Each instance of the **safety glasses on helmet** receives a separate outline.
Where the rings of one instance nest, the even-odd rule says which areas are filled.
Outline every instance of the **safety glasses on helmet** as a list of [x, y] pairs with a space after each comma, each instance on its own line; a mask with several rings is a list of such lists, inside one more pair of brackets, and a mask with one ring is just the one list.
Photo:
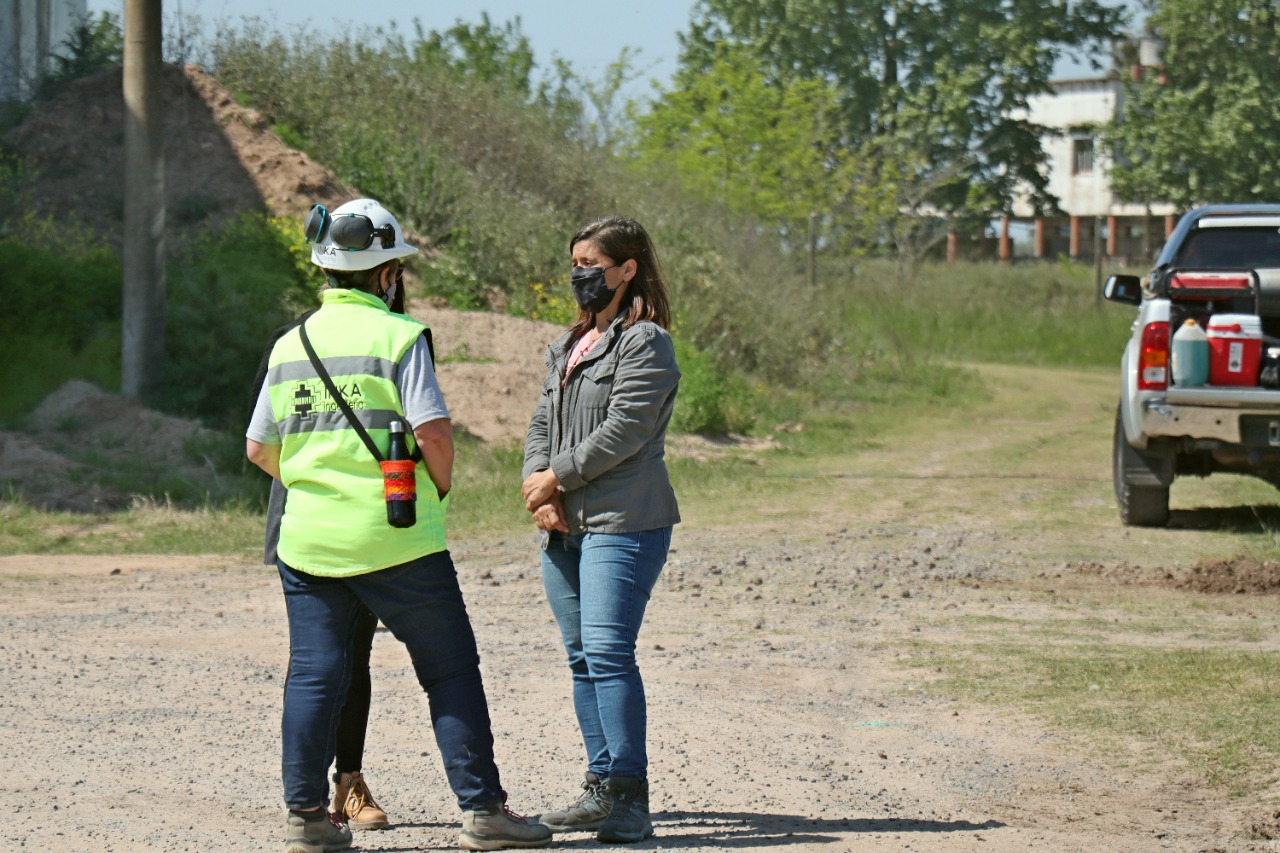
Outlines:
[[382, 249], [393, 249], [397, 243], [394, 227], [389, 223], [377, 229], [370, 218], [362, 214], [350, 213], [331, 215], [323, 205], [314, 204], [304, 220], [304, 235], [308, 243], [320, 242], [328, 236], [335, 246], [345, 251], [361, 251], [371, 248], [375, 237], [380, 238]]

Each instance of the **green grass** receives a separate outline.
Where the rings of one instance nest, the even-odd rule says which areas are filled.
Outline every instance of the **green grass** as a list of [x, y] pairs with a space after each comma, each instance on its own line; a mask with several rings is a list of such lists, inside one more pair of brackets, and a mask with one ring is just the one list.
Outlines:
[[1040, 717], [1058, 729], [1072, 733], [1091, 753], [1106, 755], [1110, 761], [1155, 768], [1172, 757], [1233, 797], [1261, 792], [1280, 778], [1280, 653], [1240, 647], [1260, 642], [1266, 635], [1249, 624], [1214, 631], [1217, 648], [1194, 647], [1180, 630], [1190, 623], [1157, 617], [1158, 624], [1123, 624], [1124, 631], [1163, 637], [1164, 645], [1137, 644], [1114, 638], [1103, 640], [1095, 629], [1116, 631], [1115, 623], [1068, 620], [1049, 626], [1020, 620], [968, 620], [964, 640], [946, 645], [914, 643], [909, 666], [925, 666], [942, 674], [925, 689], [964, 701], [1018, 709]]
[[251, 505], [225, 506], [214, 509], [183, 509], [141, 500], [128, 510], [113, 513], [93, 514], [38, 511], [19, 501], [0, 502], [0, 554], [119, 554], [132, 553], [257, 555], [261, 553], [263, 520], [260, 510]]
[[848, 337], [895, 351], [951, 360], [1068, 367], [1117, 366], [1134, 316], [1131, 308], [1097, 301], [1092, 268], [1069, 262], [999, 266], [987, 263], [928, 264], [920, 266], [910, 283], [896, 283], [890, 261], [868, 262], [853, 282], [847, 283], [841, 311]]
[[496, 534], [508, 535], [526, 529], [532, 539], [533, 528], [520, 495], [523, 450], [518, 448], [490, 448], [465, 436], [459, 436], [456, 445], [455, 469], [448, 518], [449, 536], [456, 540]]

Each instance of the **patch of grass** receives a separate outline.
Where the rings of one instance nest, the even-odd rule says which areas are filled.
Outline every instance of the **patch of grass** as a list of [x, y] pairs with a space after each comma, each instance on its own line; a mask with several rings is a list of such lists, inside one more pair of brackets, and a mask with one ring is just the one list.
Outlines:
[[899, 350], [948, 359], [1022, 365], [1052, 365], [1066, 367], [1117, 366], [1133, 317], [1132, 310], [1097, 300], [1091, 267], [1069, 262], [1001, 266], [988, 263], [924, 264], [909, 283], [884, 284], [894, 280], [889, 261], [872, 261], [862, 267], [844, 313], [850, 338], [893, 343]]
[[[271, 126], [270, 131], [280, 138], [280, 140], [290, 147], [307, 152], [307, 141], [301, 133], [291, 126], [286, 124], [279, 123]], [[246, 106], [249, 104], [240, 104]]]
[[471, 353], [469, 342], [465, 341], [461, 341], [447, 356], [442, 356], [437, 359], [438, 363], [442, 364], [459, 363], [495, 363], [497, 360], [491, 357], [483, 357], [473, 356]]
[[1098, 643], [1023, 641], [976, 642], [964, 647], [914, 644], [915, 660], [944, 673], [928, 690], [988, 704], [1014, 707], [1037, 715], [1106, 748], [1108, 754], [1121, 757], [1134, 737], [1148, 746], [1142, 760], [1156, 762], [1173, 755], [1231, 796], [1244, 796], [1264, 789], [1280, 778], [1275, 769], [1280, 747], [1280, 653], [1220, 648], [1166, 648]]
[[138, 502], [131, 509], [116, 513], [94, 515], [64, 512], [43, 512], [13, 500], [0, 503], [0, 554], [122, 554], [129, 553], [200, 554], [227, 554], [260, 553], [263, 533], [263, 518], [260, 508], [247, 503], [215, 509], [181, 509], [154, 502]]
[[455, 464], [452, 495], [448, 512], [448, 536], [455, 541], [493, 533], [507, 534], [527, 532], [532, 541], [535, 529], [524, 507], [520, 494], [523, 448], [491, 448], [460, 432], [455, 438]]

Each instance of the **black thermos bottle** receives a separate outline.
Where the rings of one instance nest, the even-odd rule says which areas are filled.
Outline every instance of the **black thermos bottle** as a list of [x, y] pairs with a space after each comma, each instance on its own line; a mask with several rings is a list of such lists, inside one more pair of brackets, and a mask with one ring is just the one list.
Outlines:
[[393, 527], [404, 528], [413, 526], [416, 522], [416, 499], [415, 464], [411, 459], [407, 448], [403, 421], [394, 420], [389, 424], [390, 442], [388, 461], [393, 465], [384, 465], [384, 481], [388, 523]]

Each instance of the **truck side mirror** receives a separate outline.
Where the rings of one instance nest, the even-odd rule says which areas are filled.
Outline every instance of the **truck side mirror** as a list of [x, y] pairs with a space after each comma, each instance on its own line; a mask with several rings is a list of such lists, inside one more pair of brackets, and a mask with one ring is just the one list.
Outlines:
[[1142, 284], [1139, 276], [1118, 274], [1109, 276], [1105, 282], [1103, 294], [1110, 301], [1136, 306], [1142, 302]]

